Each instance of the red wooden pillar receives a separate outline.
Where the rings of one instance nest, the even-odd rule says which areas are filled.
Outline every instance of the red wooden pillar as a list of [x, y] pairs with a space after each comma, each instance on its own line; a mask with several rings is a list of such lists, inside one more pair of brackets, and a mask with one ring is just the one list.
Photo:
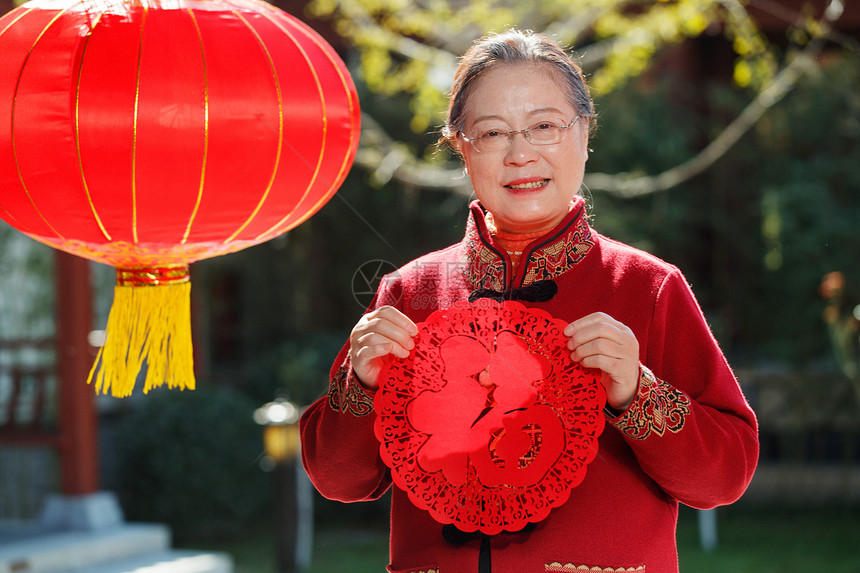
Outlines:
[[57, 250], [55, 256], [57, 348], [61, 469], [61, 493], [67, 495], [77, 495], [95, 493], [99, 488], [99, 472], [96, 411], [93, 387], [86, 382], [93, 360], [87, 338], [91, 329], [92, 313], [92, 298], [89, 262], [83, 259]]

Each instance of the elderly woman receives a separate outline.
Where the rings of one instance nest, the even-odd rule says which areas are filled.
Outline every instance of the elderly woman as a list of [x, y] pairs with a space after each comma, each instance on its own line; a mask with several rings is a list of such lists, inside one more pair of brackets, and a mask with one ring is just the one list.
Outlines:
[[736, 501], [746, 489], [757, 463], [757, 423], [680, 270], [655, 257], [602, 236], [590, 226], [583, 198], [579, 196], [595, 114], [581, 70], [552, 39], [534, 33], [510, 31], [481, 39], [464, 55], [454, 80], [443, 138], [461, 155], [476, 194], [463, 242], [417, 259], [382, 281], [373, 303], [357, 324], [333, 367], [328, 396], [314, 403], [302, 418], [303, 461], [314, 484], [325, 497], [346, 502], [377, 499], [393, 485], [389, 468], [381, 461], [374, 426], [373, 399], [385, 361], [409, 357], [420, 323], [436, 310], [448, 308], [478, 291], [495, 290], [510, 298], [530, 299], [522, 291], [541, 286], [526, 306], [540, 308], [564, 322], [570, 360], [597, 371], [606, 394], [606, 427], [599, 439], [599, 453], [569, 500], [532, 527], [496, 535], [456, 535], [411, 502], [407, 494], [395, 486], [391, 500], [390, 572], [449, 572], [628, 571], [666, 573], [679, 571], [675, 536], [679, 503], [702, 509]]

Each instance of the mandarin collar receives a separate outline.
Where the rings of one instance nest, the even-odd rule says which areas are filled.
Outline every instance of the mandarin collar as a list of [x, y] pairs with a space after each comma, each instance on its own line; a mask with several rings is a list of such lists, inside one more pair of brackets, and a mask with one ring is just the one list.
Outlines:
[[585, 199], [576, 197], [567, 216], [558, 225], [530, 243], [524, 250], [516, 275], [512, 277], [512, 265], [509, 256], [489, 232], [485, 219], [487, 211], [477, 199], [470, 204], [470, 216], [467, 223], [464, 241], [466, 248], [466, 278], [474, 289], [485, 288], [499, 291], [527, 286], [538, 280], [552, 279], [566, 272], [583, 260], [595, 243], [592, 229], [589, 227]]

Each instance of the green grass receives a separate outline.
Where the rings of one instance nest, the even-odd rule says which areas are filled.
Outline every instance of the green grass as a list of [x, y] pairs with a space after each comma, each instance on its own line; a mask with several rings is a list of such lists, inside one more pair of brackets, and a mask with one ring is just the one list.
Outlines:
[[[388, 544], [387, 531], [378, 528], [363, 530], [340, 528], [315, 532], [312, 566], [306, 573], [384, 573], [388, 554]], [[198, 549], [215, 550], [230, 553], [234, 562], [234, 573], [276, 573], [276, 555], [272, 531], [262, 530], [231, 542], [211, 545], [190, 543], [191, 547]]]
[[[696, 511], [682, 508], [678, 531], [680, 568], [682, 573], [812, 573], [860, 573], [860, 508], [796, 509], [758, 509], [730, 507], [718, 509], [718, 544], [715, 550], [707, 553], [700, 548]], [[382, 528], [376, 526], [363, 530], [331, 527], [315, 533], [313, 563], [307, 573], [383, 573], [387, 562], [387, 532]], [[228, 552], [233, 556], [237, 573], [276, 573], [271, 531], [262, 531], [231, 543], [209, 548]]]
[[718, 510], [718, 545], [714, 551], [707, 553], [700, 548], [695, 512], [686, 508], [682, 513], [678, 531], [679, 556], [682, 573], [805, 573], [809, 572], [850, 573], [860, 572], [860, 512], [857, 507], [810, 510], [725, 508]]
[[317, 537], [312, 565], [307, 573], [342, 573], [347, 571], [351, 573], [384, 573], [388, 560], [388, 541], [387, 530], [360, 532], [346, 530], [327, 532], [320, 532]]

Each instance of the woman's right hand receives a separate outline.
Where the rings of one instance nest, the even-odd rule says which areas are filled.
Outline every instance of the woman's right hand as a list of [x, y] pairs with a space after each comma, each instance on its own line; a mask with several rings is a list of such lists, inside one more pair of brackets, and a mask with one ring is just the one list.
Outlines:
[[365, 387], [374, 389], [378, 387], [380, 373], [388, 355], [406, 358], [414, 345], [413, 337], [417, 335], [418, 330], [414, 322], [396, 308], [389, 306], [383, 306], [363, 316], [353, 328], [350, 337], [349, 357], [354, 373]]

